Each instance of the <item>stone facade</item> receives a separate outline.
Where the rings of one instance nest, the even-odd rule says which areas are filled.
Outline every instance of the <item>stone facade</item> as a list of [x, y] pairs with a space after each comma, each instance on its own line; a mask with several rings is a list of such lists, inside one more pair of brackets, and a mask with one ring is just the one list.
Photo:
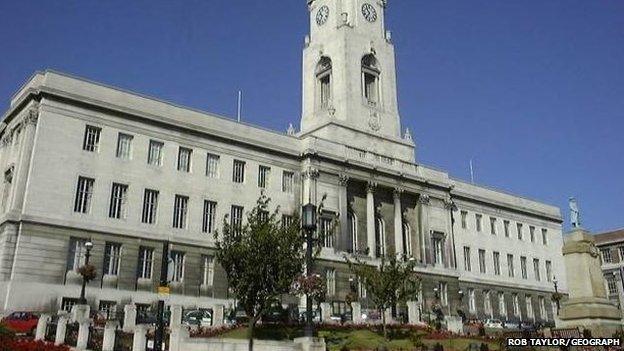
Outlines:
[[624, 312], [621, 311], [624, 304], [624, 285], [623, 281], [624, 269], [624, 230], [617, 230], [609, 232], [594, 234], [595, 243], [600, 253], [601, 267], [604, 274], [605, 282], [605, 289], [609, 300], [618, 306], [622, 314], [624, 320]]
[[[530, 320], [552, 320], [551, 297], [553, 276], [558, 278], [560, 291], [566, 292], [562, 255], [561, 215], [559, 208], [451, 178], [447, 173], [416, 162], [415, 145], [408, 130], [402, 134], [396, 99], [394, 48], [384, 22], [386, 1], [308, 0], [312, 28], [304, 50], [303, 114], [300, 133], [279, 133], [52, 71], [37, 72], [15, 95], [0, 127], [0, 164], [4, 173], [0, 241], [0, 309], [56, 310], [78, 296], [80, 290], [74, 269], [81, 259], [80, 240], [93, 239], [92, 261], [98, 269], [98, 276], [87, 288], [87, 298], [93, 307], [131, 302], [149, 304], [158, 298], [153, 289], [159, 278], [162, 243], [169, 240], [178, 255], [175, 287], [167, 303], [206, 307], [231, 304], [224, 273], [212, 259], [215, 235], [225, 215], [232, 215], [236, 206], [250, 209], [264, 190], [286, 216], [310, 201], [319, 205], [324, 197], [323, 228], [334, 230], [314, 269], [326, 278], [331, 287], [328, 301], [337, 314], [351, 288], [360, 292], [362, 310], [370, 310], [369, 302], [349, 271], [343, 255], [353, 255], [377, 265], [380, 254], [403, 253], [419, 262], [417, 271], [423, 278], [423, 289], [418, 304], [425, 313], [440, 304], [443, 314]], [[507, 254], [512, 254], [513, 270], [508, 271]], [[521, 257], [526, 257], [526, 267], [521, 270]], [[518, 313], [513, 316], [515, 295]]]

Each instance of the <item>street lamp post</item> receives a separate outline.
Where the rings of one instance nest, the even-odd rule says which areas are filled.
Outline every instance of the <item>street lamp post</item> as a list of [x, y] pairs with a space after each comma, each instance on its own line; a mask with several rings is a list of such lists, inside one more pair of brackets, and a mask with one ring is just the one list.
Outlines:
[[[308, 203], [302, 207], [302, 226], [305, 233], [306, 243], [306, 255], [305, 259], [306, 265], [306, 279], [311, 278], [312, 266], [313, 234], [316, 229], [316, 216], [317, 206], [311, 203]], [[312, 303], [310, 294], [306, 294], [306, 316], [305, 337], [313, 337], [314, 331], [313, 332], [312, 313]]]
[[[84, 305], [88, 303], [85, 297], [85, 293], [86, 285], [87, 281], [85, 276], [83, 274], [82, 278], [81, 295], [80, 293], [79, 304], [80, 304]], [[90, 252], [93, 247], [93, 243], [89, 239], [85, 244], [86, 253], [85, 254], [85, 266], [86, 268], [89, 264], [90, 256]]]

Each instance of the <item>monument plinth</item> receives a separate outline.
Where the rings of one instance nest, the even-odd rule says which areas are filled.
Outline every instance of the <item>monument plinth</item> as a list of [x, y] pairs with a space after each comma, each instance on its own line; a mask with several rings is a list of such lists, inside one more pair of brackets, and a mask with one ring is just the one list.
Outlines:
[[608, 300], [604, 279], [600, 264], [599, 253], [592, 235], [582, 228], [575, 228], [564, 239], [563, 253], [567, 276], [569, 295], [569, 299], [562, 304], [559, 316], [562, 327], [579, 327], [591, 330], [593, 337], [610, 337], [617, 331], [622, 329], [619, 309]]

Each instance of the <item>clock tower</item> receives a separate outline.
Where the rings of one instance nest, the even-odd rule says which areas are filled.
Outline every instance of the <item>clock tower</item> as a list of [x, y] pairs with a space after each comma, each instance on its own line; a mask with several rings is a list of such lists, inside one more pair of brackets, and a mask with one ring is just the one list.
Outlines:
[[403, 137], [397, 103], [395, 56], [390, 34], [385, 28], [385, 14], [388, 0], [307, 0], [310, 17], [310, 35], [306, 37], [303, 59], [303, 95], [301, 129], [301, 136], [312, 135], [356, 148], [407, 161], [414, 161], [414, 145], [409, 134]]

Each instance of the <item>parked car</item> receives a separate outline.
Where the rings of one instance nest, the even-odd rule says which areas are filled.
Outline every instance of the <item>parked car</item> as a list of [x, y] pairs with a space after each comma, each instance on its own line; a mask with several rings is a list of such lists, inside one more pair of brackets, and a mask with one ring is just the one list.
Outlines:
[[503, 324], [501, 320], [497, 319], [487, 319], [484, 324], [484, 327], [487, 328], [499, 329], [503, 329]]
[[504, 322], [504, 327], [507, 329], [514, 329], [516, 330], [520, 328], [520, 323], [517, 321], [508, 320]]
[[6, 317], [2, 319], [2, 323], [9, 329], [16, 333], [25, 333], [29, 334], [34, 335], [35, 333], [39, 318], [39, 316], [30, 312], [26, 312], [18, 311], [12, 313]]
[[273, 305], [264, 313], [261, 319], [263, 323], [286, 323], [288, 320], [288, 311], [280, 305]]
[[208, 327], [212, 325], [212, 311], [207, 309], [197, 309], [195, 310], [187, 311], [182, 318], [182, 323], [189, 326]]
[[536, 329], [535, 325], [531, 322], [526, 321], [522, 321], [519, 326], [520, 330], [527, 331], [535, 331]]

